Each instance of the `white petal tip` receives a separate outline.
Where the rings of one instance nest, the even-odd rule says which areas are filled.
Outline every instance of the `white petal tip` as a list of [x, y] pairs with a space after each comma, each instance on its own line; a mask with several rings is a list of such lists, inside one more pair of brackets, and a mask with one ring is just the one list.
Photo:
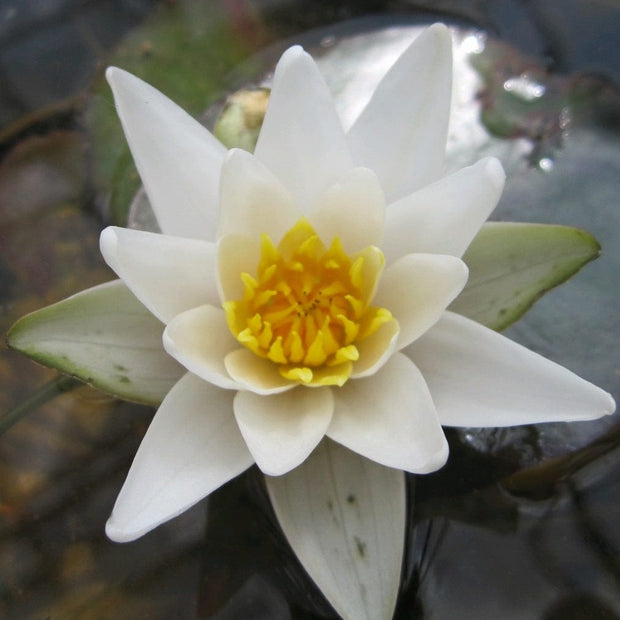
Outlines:
[[100, 233], [100, 251], [104, 259], [110, 267], [115, 268], [114, 266], [116, 262], [114, 259], [117, 253], [118, 243], [118, 238], [115, 227], [107, 227]]
[[[461, 290], [465, 285], [468, 279], [469, 275], [469, 268], [467, 264], [463, 261], [461, 259], [457, 259], [459, 263], [455, 263], [454, 267], [457, 278], [459, 278], [462, 283]], [[456, 258], [455, 256], [450, 258]], [[459, 290], [457, 294], [461, 292]]]
[[281, 75], [289, 71], [290, 68], [300, 63], [310, 63], [314, 64], [314, 61], [310, 55], [306, 52], [302, 46], [298, 45], [294, 45], [286, 50], [282, 55], [277, 64], [275, 75]]
[[412, 473], [421, 474], [428, 474], [439, 470], [446, 464], [449, 454], [449, 446], [445, 438], [441, 449], [437, 452], [421, 467], [416, 467]]
[[616, 410], [616, 403], [613, 397], [608, 393], [606, 393], [607, 402], [603, 410], [603, 414], [601, 415], [612, 415]]
[[301, 465], [311, 454], [316, 446], [313, 446], [312, 449], [297, 453], [292, 454], [290, 458], [282, 458], [284, 454], [276, 455], [271, 454], [268, 458], [258, 455], [254, 455], [256, 464], [261, 471], [265, 476], [280, 477], [287, 474]]
[[176, 355], [178, 354], [178, 350], [173, 339], [170, 337], [169, 330], [171, 326], [167, 325], [162, 335], [162, 344], [165, 351], [172, 357], [176, 359]]
[[482, 159], [481, 162], [489, 179], [493, 182], [497, 189], [501, 191], [503, 188], [506, 176], [505, 172], [501, 163], [497, 158], [491, 157]]
[[282, 55], [280, 62], [284, 59], [290, 60], [302, 56], [308, 55], [304, 49], [301, 45], [294, 45], [287, 49]]
[[115, 229], [115, 227], [109, 226], [102, 231], [100, 235], [100, 246], [107, 246], [111, 244], [115, 245], [117, 241], [117, 235]]
[[235, 147], [228, 150], [224, 157], [224, 163], [230, 162], [231, 160], [240, 159], [244, 157], [249, 157], [251, 156], [249, 152], [243, 149]]
[[438, 22], [428, 27], [426, 32], [431, 33], [438, 38], [442, 37], [444, 38], [448, 37], [451, 41], [450, 29], [443, 23]]
[[136, 80], [139, 79], [134, 76], [128, 72], [117, 67], [111, 66], [106, 69], [105, 74], [106, 79], [111, 87], [114, 89], [115, 87], [119, 86], [122, 80], [128, 78]]
[[121, 543], [127, 543], [135, 540], [146, 532], [132, 532], [120, 527], [114, 522], [113, 517], [110, 517], [105, 526], [105, 531], [108, 538], [114, 542]]
[[278, 467], [270, 467], [263, 463], [262, 464], [257, 462], [257, 465], [261, 471], [265, 476], [280, 477], [289, 472], [296, 466], [286, 465], [281, 465]]
[[435, 23], [422, 32], [416, 40], [420, 39], [424, 41], [426, 45], [435, 47], [435, 52], [443, 54], [447, 54], [451, 56], [452, 52], [452, 36], [449, 28], [444, 23]]

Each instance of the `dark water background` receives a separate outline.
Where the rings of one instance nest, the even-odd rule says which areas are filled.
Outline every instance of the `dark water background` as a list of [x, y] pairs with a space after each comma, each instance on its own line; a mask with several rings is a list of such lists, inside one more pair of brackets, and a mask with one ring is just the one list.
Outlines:
[[[110, 61], [137, 72], [197, 115], [234, 88], [262, 77], [286, 41], [300, 40], [312, 51], [327, 55], [334, 42], [396, 25], [406, 27], [443, 19], [463, 33], [485, 33], [485, 50], [476, 60], [481, 88], [471, 97], [481, 116], [470, 158], [493, 152], [502, 158], [510, 178], [495, 218], [580, 225], [594, 233], [603, 245], [603, 256], [568, 283], [539, 302], [508, 334], [620, 396], [620, 371], [618, 362], [620, 131], [620, 5], [609, 0], [368, 1], [354, 2], [135, 0], [7, 0], [0, 2], [0, 327], [3, 332], [21, 315], [112, 277], [98, 253], [98, 233], [105, 224], [123, 222], [138, 185], [101, 75]], [[107, 541], [103, 527], [136, 449], [154, 412], [149, 408], [119, 403], [84, 386], [49, 401], [0, 437], [0, 614], [10, 618], [330, 618], [332, 613], [291, 555], [271, 516], [257, 471], [250, 471], [180, 517], [129, 546]], [[448, 466], [438, 473], [410, 481], [411, 512], [407, 560], [397, 618], [620, 619], [620, 429], [615, 417], [600, 422], [505, 429], [447, 431], [452, 450]], [[0, 413], [15, 407], [55, 374], [4, 348], [0, 349]], [[506, 80], [522, 76], [545, 91], [531, 102], [506, 92]], [[470, 145], [453, 144], [454, 160]]]

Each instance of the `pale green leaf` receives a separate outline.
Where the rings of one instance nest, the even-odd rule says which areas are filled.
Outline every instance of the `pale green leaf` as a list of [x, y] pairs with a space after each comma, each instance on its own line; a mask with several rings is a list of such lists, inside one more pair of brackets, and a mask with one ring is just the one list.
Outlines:
[[325, 439], [304, 463], [283, 477], [265, 477], [269, 494], [280, 525], [299, 560], [325, 596], [342, 618], [358, 620], [386, 620], [392, 618], [399, 585], [405, 533], [405, 480], [403, 471], [382, 466]]
[[164, 326], [141, 304], [119, 279], [84, 291], [57, 303], [34, 312], [17, 321], [8, 334], [8, 345], [41, 363], [78, 378], [100, 389], [123, 399], [157, 405], [184, 372], [181, 366], [164, 352], [161, 339]]
[[596, 239], [584, 231], [566, 226], [504, 222], [485, 224], [469, 247], [463, 258], [471, 271], [467, 286], [449, 308], [454, 311], [496, 330], [503, 330], [522, 316], [541, 295], [568, 279], [587, 263], [599, 255], [600, 247]]

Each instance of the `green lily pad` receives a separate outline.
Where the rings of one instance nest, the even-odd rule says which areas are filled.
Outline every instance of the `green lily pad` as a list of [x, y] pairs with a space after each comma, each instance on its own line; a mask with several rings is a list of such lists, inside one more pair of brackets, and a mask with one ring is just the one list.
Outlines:
[[541, 295], [568, 279], [587, 263], [600, 255], [600, 246], [594, 237], [585, 231], [565, 226], [536, 224], [495, 222], [485, 224], [472, 243], [463, 258], [470, 270], [470, 277], [464, 290], [449, 308], [498, 331], [503, 330], [522, 316]]
[[121, 281], [117, 280], [88, 289], [57, 303], [27, 315], [15, 323], [8, 335], [8, 345], [45, 365], [78, 378], [101, 390], [123, 399], [154, 405], [159, 404], [165, 395], [185, 371], [163, 349], [161, 338], [163, 326], [135, 297]]

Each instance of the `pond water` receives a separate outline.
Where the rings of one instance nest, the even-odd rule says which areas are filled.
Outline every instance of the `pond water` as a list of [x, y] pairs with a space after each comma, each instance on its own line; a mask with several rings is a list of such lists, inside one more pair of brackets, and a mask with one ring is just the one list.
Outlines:
[[[319, 61], [345, 118], [353, 116], [385, 67], [424, 25], [440, 19], [451, 25], [455, 44], [455, 92], [448, 150], [448, 165], [455, 168], [490, 154], [501, 158], [509, 178], [494, 219], [566, 224], [590, 230], [602, 244], [603, 255], [566, 284], [542, 298], [507, 334], [620, 397], [620, 370], [617, 351], [620, 260], [618, 194], [620, 187], [620, 62], [617, 53], [620, 7], [599, 0], [493, 1], [311, 2], [182, 0], [53, 1], [0, 3], [0, 326], [4, 332], [21, 315], [112, 277], [98, 252], [98, 233], [108, 223], [150, 225], [144, 201], [133, 199], [139, 187], [101, 70], [113, 63], [144, 77], [193, 113], [212, 124], [226, 96], [238, 88], [263, 84], [283, 48], [300, 41]], [[116, 401], [86, 386], [66, 391], [36, 407], [0, 437], [0, 614], [10, 618], [132, 618], [303, 619], [336, 617], [297, 562], [278, 529], [257, 470], [253, 468], [187, 512], [134, 543], [120, 546], [106, 539], [103, 528], [137, 447], [154, 413], [151, 408]], [[615, 416], [597, 422], [478, 430], [447, 430], [451, 451], [449, 464], [436, 474], [409, 479], [409, 532], [402, 590], [395, 618], [620, 619], [620, 427]], [[14, 409], [57, 375], [5, 348], [0, 349], [0, 413]]]

